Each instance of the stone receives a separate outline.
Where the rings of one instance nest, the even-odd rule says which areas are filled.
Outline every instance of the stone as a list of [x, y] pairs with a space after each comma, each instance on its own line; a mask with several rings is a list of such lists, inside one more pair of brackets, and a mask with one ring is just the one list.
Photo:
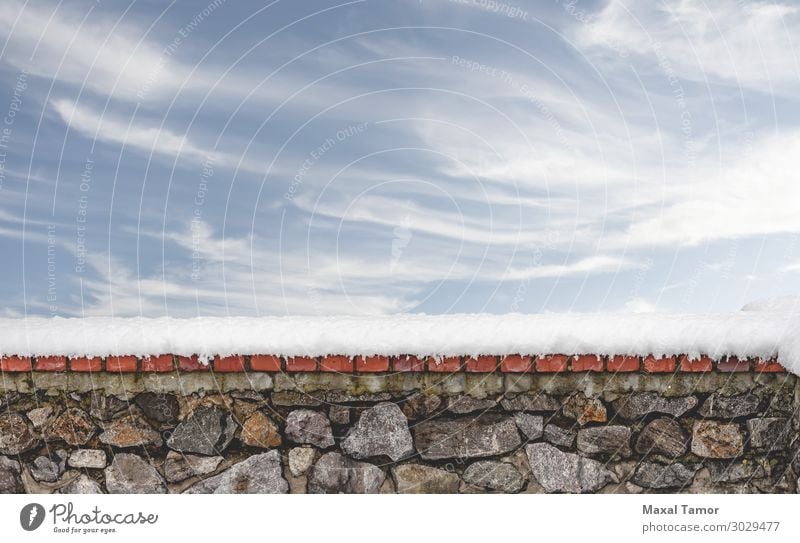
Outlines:
[[405, 464], [392, 467], [392, 472], [396, 485], [396, 491], [401, 494], [454, 494], [459, 492], [460, 479], [458, 475], [442, 469], [418, 464]]
[[386, 456], [396, 462], [414, 453], [414, 445], [407, 419], [399, 407], [393, 403], [382, 402], [364, 411], [358, 421], [352, 428], [341, 444], [342, 450], [351, 457], [358, 459], [364, 459], [379, 456]]
[[18, 413], [5, 413], [0, 416], [0, 454], [5, 455], [17, 455], [22, 454], [36, 448], [39, 444], [39, 439], [34, 433], [27, 419], [22, 415]]
[[316, 450], [310, 447], [295, 447], [290, 450], [288, 454], [288, 463], [290, 471], [295, 477], [305, 475], [312, 465], [316, 454]]
[[754, 479], [766, 477], [766, 472], [763, 467], [759, 462], [745, 459], [737, 461], [707, 461], [706, 466], [708, 467], [711, 480], [717, 483], [733, 483], [747, 481]]
[[271, 397], [273, 405], [283, 407], [314, 407], [319, 406], [323, 403], [320, 398], [303, 393], [294, 391], [283, 391], [281, 392], [274, 392]]
[[750, 436], [750, 444], [756, 451], [780, 451], [788, 447], [792, 433], [792, 423], [790, 419], [784, 418], [770, 417], [768, 418], [756, 418], [747, 420], [747, 429]]
[[391, 395], [387, 392], [380, 392], [372, 393], [368, 392], [360, 394], [352, 394], [343, 390], [328, 390], [322, 392], [320, 396], [323, 403], [330, 404], [361, 403], [377, 403], [391, 400]]
[[305, 409], [299, 409], [292, 412], [287, 416], [285, 434], [288, 439], [299, 444], [310, 444], [323, 449], [334, 445], [335, 444], [330, 423], [327, 417], [323, 414], [316, 411]]
[[430, 417], [441, 408], [442, 401], [439, 396], [420, 393], [416, 393], [407, 398], [400, 408], [407, 418], [412, 420]]
[[233, 438], [237, 426], [231, 415], [225, 411], [215, 406], [200, 406], [195, 409], [185, 420], [178, 424], [173, 433], [167, 441], [167, 447], [180, 452], [200, 454], [210, 456], [221, 454], [227, 447]]
[[39, 456], [28, 466], [32, 477], [37, 481], [51, 483], [56, 482], [64, 471], [65, 466], [58, 462], [47, 456]]
[[482, 412], [496, 407], [497, 403], [495, 400], [489, 399], [480, 399], [465, 395], [459, 395], [461, 396], [449, 397], [447, 403], [447, 411], [454, 414], [466, 414], [478, 411]]
[[103, 430], [99, 437], [100, 441], [104, 444], [119, 448], [125, 448], [138, 447], [142, 446], [160, 448], [163, 443], [160, 433], [152, 428], [147, 422], [137, 415], [130, 415], [102, 424]]
[[567, 417], [576, 420], [581, 427], [589, 422], [605, 422], [608, 420], [607, 411], [602, 401], [597, 398], [590, 398], [581, 393], [577, 393], [572, 395], [565, 401], [562, 413]]
[[754, 394], [750, 393], [732, 396], [728, 396], [718, 393], [713, 393], [704, 401], [699, 410], [699, 414], [703, 417], [708, 418], [731, 419], [739, 417], [751, 416], [758, 413], [761, 402], [760, 398]]
[[328, 452], [320, 457], [316, 464], [311, 468], [308, 478], [308, 492], [314, 494], [331, 494], [336, 493], [359, 494], [374, 494], [379, 493], [385, 478], [384, 472], [379, 468], [369, 463], [356, 461], [349, 458], [337, 452]]
[[71, 453], [68, 460], [68, 466], [75, 468], [82, 468], [101, 469], [106, 467], [107, 463], [106, 455], [105, 451], [97, 449], [79, 449], [81, 450], [76, 450]]
[[48, 440], [62, 440], [70, 445], [77, 446], [86, 444], [96, 432], [97, 428], [94, 422], [86, 412], [79, 408], [72, 408], [67, 409], [50, 424], [45, 433]]
[[698, 402], [697, 398], [693, 396], [675, 397], [664, 397], [654, 392], [644, 392], [642, 393], [636, 393], [621, 397], [613, 402], [612, 406], [620, 417], [630, 420], [635, 420], [653, 413], [669, 414], [675, 417], [679, 417], [695, 407]]
[[651, 454], [659, 454], [671, 458], [676, 458], [682, 455], [687, 451], [689, 440], [689, 436], [683, 429], [678, 422], [673, 419], [664, 417], [655, 419], [647, 424], [642, 430], [636, 442], [635, 448], [637, 452], [644, 455]]
[[506, 493], [515, 493], [521, 490], [525, 482], [521, 473], [512, 465], [508, 463], [488, 460], [474, 462], [464, 471], [463, 478], [464, 482], [490, 490]]
[[10, 494], [21, 493], [23, 489], [21, 477], [21, 467], [18, 461], [0, 455], [0, 494]]
[[577, 433], [575, 430], [561, 427], [554, 424], [549, 424], [545, 427], [543, 435], [545, 440], [551, 444], [567, 448], [571, 448], [576, 439]]
[[533, 415], [522, 412], [514, 413], [514, 420], [517, 426], [517, 427], [528, 440], [534, 440], [542, 437], [544, 430], [544, 417], [539, 415]]
[[588, 454], [605, 454], [620, 458], [626, 458], [631, 456], [630, 440], [631, 436], [631, 431], [629, 427], [618, 425], [611, 426], [602, 426], [580, 429], [577, 436], [577, 447], [579, 451]]
[[525, 393], [501, 400], [501, 406], [508, 411], [548, 412], [553, 412], [558, 410], [561, 406], [560, 402], [551, 396], [543, 393], [532, 393]]
[[744, 440], [737, 424], [704, 420], [695, 422], [692, 434], [691, 451], [698, 456], [709, 458], [735, 458], [743, 453]]
[[511, 417], [495, 415], [487, 415], [473, 419], [443, 419], [426, 421], [417, 425], [414, 430], [414, 441], [421, 458], [428, 460], [435, 460], [453, 458], [474, 458], [499, 455], [512, 451], [522, 443], [515, 423]]
[[91, 397], [89, 413], [94, 418], [105, 421], [109, 421], [119, 414], [130, 409], [130, 405], [128, 401], [119, 398], [113, 395], [107, 395], [100, 393], [93, 393]]
[[348, 406], [336, 405], [332, 405], [329, 410], [329, 417], [330, 421], [334, 424], [342, 425], [346, 425], [350, 423], [350, 409]]
[[134, 401], [148, 419], [165, 424], [173, 424], [177, 422], [180, 412], [178, 399], [172, 394], [152, 392], [149, 391], [138, 394]]
[[189, 454], [185, 454], [174, 451], [168, 451], [164, 465], [164, 474], [166, 481], [172, 483], [182, 481], [191, 477], [206, 475], [215, 471], [224, 459], [222, 456], [204, 456]]
[[100, 484], [86, 474], [81, 474], [63, 487], [57, 491], [60, 494], [103, 494], [104, 492]]
[[120, 453], [113, 456], [112, 463], [104, 470], [106, 486], [109, 493], [116, 494], [158, 494], [167, 492], [165, 483], [155, 468], [145, 460], [136, 455], [128, 453]]
[[35, 429], [40, 429], [46, 426], [50, 419], [54, 411], [53, 407], [49, 405], [45, 405], [45, 406], [33, 409], [27, 412], [27, 416]]
[[248, 417], [242, 427], [240, 439], [244, 445], [253, 447], [266, 449], [278, 447], [283, 443], [277, 426], [266, 414], [261, 411], [256, 411]]
[[679, 463], [672, 463], [667, 465], [650, 462], [642, 462], [638, 467], [633, 478], [633, 482], [641, 487], [658, 489], [669, 488], [684, 488], [692, 484], [697, 468], [691, 468]]
[[547, 443], [534, 443], [526, 446], [526, 451], [533, 476], [546, 492], [583, 493], [594, 492], [611, 482], [618, 482], [617, 478], [614, 473], [605, 468], [600, 462], [571, 453], [566, 453]]
[[187, 489], [184, 493], [193, 494], [275, 494], [288, 493], [288, 482], [282, 477], [281, 460], [277, 450], [272, 450], [267, 452], [251, 456], [227, 469], [219, 474], [199, 482]]

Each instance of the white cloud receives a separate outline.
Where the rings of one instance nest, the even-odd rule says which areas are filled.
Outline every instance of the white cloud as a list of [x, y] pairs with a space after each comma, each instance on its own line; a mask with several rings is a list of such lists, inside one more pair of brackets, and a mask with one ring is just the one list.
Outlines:
[[651, 313], [657, 311], [657, 305], [641, 297], [637, 297], [629, 300], [624, 304], [623, 309], [625, 312], [634, 313]]
[[511, 269], [507, 279], [514, 280], [569, 277], [574, 276], [586, 276], [599, 273], [617, 273], [642, 266], [641, 264], [629, 259], [604, 255], [597, 255], [584, 258], [572, 263], [564, 264], [549, 264], [521, 269]]

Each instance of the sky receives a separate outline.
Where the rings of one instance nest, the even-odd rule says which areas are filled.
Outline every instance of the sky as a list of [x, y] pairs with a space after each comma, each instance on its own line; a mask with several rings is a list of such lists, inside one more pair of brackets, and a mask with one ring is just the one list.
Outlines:
[[800, 41], [800, 5], [792, 1], [608, 0], [395, 0], [235, 2], [231, 0], [43, 1], [2, 0], [0, 18], [0, 316], [368, 315], [405, 313], [734, 312], [751, 300], [798, 294], [800, 283], [800, 182]]

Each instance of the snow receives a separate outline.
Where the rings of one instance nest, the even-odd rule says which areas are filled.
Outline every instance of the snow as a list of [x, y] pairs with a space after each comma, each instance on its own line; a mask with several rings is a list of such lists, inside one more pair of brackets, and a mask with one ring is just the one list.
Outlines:
[[800, 374], [800, 314], [771, 310], [705, 314], [653, 313], [647, 314], [585, 314], [491, 315], [406, 315], [371, 317], [205, 317], [186, 319], [167, 318], [46, 318], [0, 319], [0, 355], [41, 356], [52, 355], [85, 356], [178, 354], [186, 356], [196, 354], [204, 361], [216, 355], [250, 354], [307, 355], [407, 354], [418, 355], [540, 354], [563, 353], [570, 354], [699, 355], [777, 358], [789, 369]]

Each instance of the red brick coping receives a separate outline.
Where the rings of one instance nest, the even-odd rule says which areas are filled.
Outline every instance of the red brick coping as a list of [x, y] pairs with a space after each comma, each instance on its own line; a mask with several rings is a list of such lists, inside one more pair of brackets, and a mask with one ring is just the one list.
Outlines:
[[153, 373], [177, 371], [190, 372], [327, 372], [350, 373], [423, 372], [450, 373], [457, 372], [480, 373], [518, 373], [617, 372], [667, 373], [680, 372], [735, 372], [782, 373], [787, 371], [776, 359], [766, 360], [757, 358], [745, 359], [730, 357], [714, 360], [707, 356], [692, 359], [685, 355], [664, 357], [620, 355], [610, 356], [553, 354], [537, 356], [512, 354], [497, 355], [434, 357], [419, 357], [411, 355], [387, 356], [355, 356], [329, 355], [318, 357], [302, 356], [248, 355], [217, 357], [209, 364], [202, 364], [196, 356], [179, 356], [167, 354], [141, 358], [135, 356], [83, 357], [72, 358], [63, 356], [33, 357], [8, 356], [0, 358], [0, 372], [64, 372]]

